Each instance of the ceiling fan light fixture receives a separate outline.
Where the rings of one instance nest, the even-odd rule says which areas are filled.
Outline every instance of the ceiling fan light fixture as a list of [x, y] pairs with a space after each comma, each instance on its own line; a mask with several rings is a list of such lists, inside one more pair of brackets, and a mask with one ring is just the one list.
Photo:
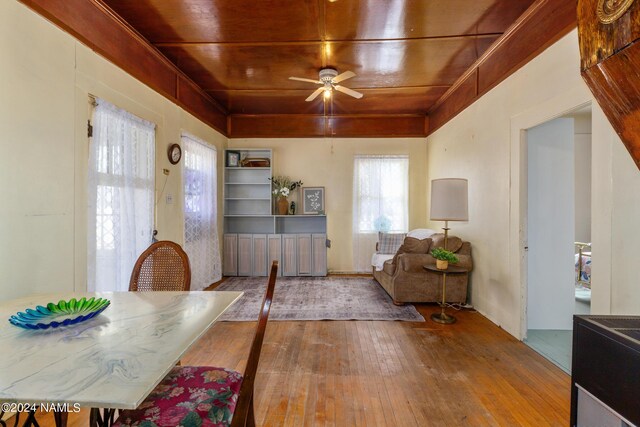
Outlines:
[[327, 99], [331, 98], [332, 91], [330, 87], [324, 89], [324, 93], [323, 95], [325, 99]]

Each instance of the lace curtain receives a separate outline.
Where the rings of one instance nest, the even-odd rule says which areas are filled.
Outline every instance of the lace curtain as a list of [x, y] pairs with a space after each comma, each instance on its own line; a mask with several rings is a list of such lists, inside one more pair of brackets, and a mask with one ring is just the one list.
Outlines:
[[185, 251], [189, 256], [192, 276], [191, 285], [191, 290], [200, 290], [221, 279], [221, 262], [217, 224], [217, 153], [215, 149], [197, 138], [187, 135], [182, 135], [182, 142], [184, 154], [183, 180], [184, 184]]
[[93, 136], [90, 146], [88, 184], [88, 291], [127, 291], [132, 270], [137, 258], [152, 242], [154, 198], [155, 125], [137, 117], [102, 100], [98, 100], [93, 115]]
[[394, 233], [406, 233], [408, 229], [408, 169], [409, 161], [408, 156], [401, 155], [393, 156], [371, 156], [357, 155], [354, 162], [353, 213], [353, 260], [355, 272], [371, 272], [371, 258], [374, 252], [379, 231]]

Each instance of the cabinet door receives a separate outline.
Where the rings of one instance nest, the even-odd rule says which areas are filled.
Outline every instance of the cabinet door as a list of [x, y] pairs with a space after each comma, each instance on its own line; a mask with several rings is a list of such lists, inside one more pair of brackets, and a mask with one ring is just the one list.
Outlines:
[[282, 237], [282, 276], [297, 276], [297, 235], [293, 234], [283, 234]]
[[238, 269], [238, 276], [252, 276], [252, 234], [238, 234], [238, 259], [237, 263]]
[[223, 275], [228, 276], [237, 276], [237, 261], [238, 257], [237, 250], [237, 234], [225, 234], [223, 242]]
[[282, 236], [275, 234], [269, 234], [268, 237], [268, 249], [267, 266], [267, 270], [270, 271], [271, 267], [273, 261], [278, 261], [279, 265], [278, 270], [278, 276], [282, 276], [282, 271], [283, 267], [281, 259], [282, 247]]
[[267, 276], [267, 234], [254, 234], [253, 237], [252, 258], [253, 264], [253, 276]]
[[307, 276], [311, 275], [312, 271], [312, 247], [311, 234], [297, 234], [298, 248], [298, 276]]
[[327, 257], [326, 238], [326, 234], [312, 234], [312, 257], [313, 261], [312, 270], [312, 276], [327, 276]]

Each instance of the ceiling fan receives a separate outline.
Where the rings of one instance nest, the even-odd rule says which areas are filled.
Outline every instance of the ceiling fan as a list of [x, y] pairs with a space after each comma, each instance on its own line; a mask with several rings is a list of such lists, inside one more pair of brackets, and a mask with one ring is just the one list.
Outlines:
[[332, 68], [324, 68], [319, 71], [319, 80], [315, 80], [296, 77], [288, 77], [292, 80], [307, 82], [322, 85], [322, 86], [313, 92], [306, 100], [308, 102], [313, 100], [322, 93], [324, 92], [324, 97], [328, 99], [331, 95], [333, 89], [341, 92], [358, 99], [362, 98], [363, 94], [354, 90], [338, 85], [337, 83], [355, 76], [356, 74], [351, 71], [344, 72], [338, 75], [337, 70]]

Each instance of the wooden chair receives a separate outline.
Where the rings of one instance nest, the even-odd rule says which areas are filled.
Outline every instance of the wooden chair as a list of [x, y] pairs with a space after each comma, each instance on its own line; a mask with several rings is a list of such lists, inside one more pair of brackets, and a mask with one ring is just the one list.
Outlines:
[[127, 427], [133, 425], [140, 425], [145, 421], [151, 421], [160, 427], [173, 427], [177, 425], [197, 425], [202, 419], [207, 418], [217, 424], [235, 427], [255, 427], [255, 421], [253, 403], [255, 379], [276, 281], [278, 264], [275, 260], [272, 265], [267, 288], [260, 312], [244, 375], [229, 369], [212, 367], [176, 366], [136, 410], [123, 410], [112, 427]]
[[139, 257], [133, 269], [130, 281], [129, 291], [190, 291], [191, 274], [188, 256], [178, 244], [170, 241], [158, 241], [149, 246]]

